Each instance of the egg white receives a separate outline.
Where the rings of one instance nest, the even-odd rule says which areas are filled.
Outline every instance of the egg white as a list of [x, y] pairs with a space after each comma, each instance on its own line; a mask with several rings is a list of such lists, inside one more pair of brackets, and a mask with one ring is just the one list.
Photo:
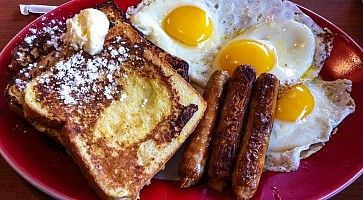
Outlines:
[[[139, 29], [146, 37], [148, 39], [161, 48], [169, 53], [178, 57], [188, 62], [189, 66], [189, 75], [192, 81], [204, 86], [208, 79], [205, 75], [208, 70], [213, 58], [211, 55], [222, 42], [223, 35], [221, 32], [217, 18], [216, 20], [217, 10], [213, 6], [207, 2], [203, 1], [183, 0], [179, 1], [157, 0], [144, 7], [130, 18], [135, 27]], [[163, 30], [163, 22], [166, 16], [174, 9], [185, 5], [194, 6], [199, 8], [206, 12], [212, 23], [212, 34], [207, 40], [195, 47], [185, 45], [171, 37]]]
[[[227, 42], [226, 46], [235, 41], [244, 39], [257, 41], [273, 49], [275, 60], [275, 66], [268, 72], [277, 76], [282, 84], [299, 82], [300, 79], [309, 68], [312, 65], [315, 48], [314, 34], [307, 26], [293, 20], [287, 21], [262, 23], [245, 31], [235, 38]], [[219, 62], [219, 56], [217, 55], [215, 61], [214, 59], [213, 68], [216, 69], [221, 68], [221, 64]]]
[[[312, 145], [324, 143], [328, 141], [334, 128], [347, 116], [355, 110], [354, 102], [347, 91], [350, 91], [351, 82], [347, 80], [339, 80], [332, 82], [317, 80], [310, 80], [303, 83], [310, 91], [314, 99], [315, 105], [313, 111], [306, 117], [296, 122], [289, 122], [275, 119], [274, 122], [267, 153], [265, 166], [268, 170], [275, 171], [289, 171], [298, 169], [302, 152], [309, 149]], [[338, 98], [345, 98], [337, 101]], [[336, 94], [340, 94], [342, 96], [336, 96]]]

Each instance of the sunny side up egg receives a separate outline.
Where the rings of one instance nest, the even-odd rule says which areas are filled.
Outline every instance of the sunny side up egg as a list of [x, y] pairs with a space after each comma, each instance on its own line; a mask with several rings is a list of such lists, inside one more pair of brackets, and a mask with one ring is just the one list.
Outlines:
[[221, 44], [223, 36], [221, 32], [220, 25], [215, 17], [218, 13], [215, 7], [203, 1], [184, 0], [180, 1], [160, 0], [154, 1], [147, 6], [145, 6], [130, 17], [130, 21], [151, 41], [169, 53], [178, 57], [188, 62], [189, 66], [189, 75], [192, 80], [205, 85], [209, 77], [206, 76], [206, 72], [210, 70], [210, 66], [212, 62], [213, 57], [210, 52], [215, 52], [217, 47]]
[[351, 87], [351, 81], [347, 80], [326, 81], [315, 79], [317, 80], [308, 80], [301, 83], [282, 90], [276, 105], [275, 118], [265, 163], [265, 169], [272, 171], [280, 171], [284, 172], [296, 170], [299, 167], [300, 159], [305, 158], [319, 150], [330, 138], [334, 128], [341, 123], [341, 121], [355, 110], [355, 104], [350, 95]]
[[221, 68], [232, 73], [238, 65], [249, 64], [255, 68], [257, 75], [266, 72], [272, 73], [277, 76], [282, 84], [292, 82], [297, 82], [312, 65], [315, 48], [315, 44], [314, 35], [310, 29], [305, 25], [290, 19], [289, 21], [275, 22], [264, 23], [245, 31], [241, 34], [227, 43], [219, 52], [214, 60], [213, 67], [215, 69]]

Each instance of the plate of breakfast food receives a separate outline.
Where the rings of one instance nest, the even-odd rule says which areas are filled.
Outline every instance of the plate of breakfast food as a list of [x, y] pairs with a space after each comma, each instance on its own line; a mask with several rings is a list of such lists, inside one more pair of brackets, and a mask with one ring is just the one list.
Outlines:
[[144, 0], [106, 1], [73, 0], [40, 17], [26, 27], [5, 47], [0, 56], [1, 77], [0, 88], [5, 94], [0, 99], [0, 152], [10, 166], [25, 179], [44, 192], [57, 199], [289, 199], [314, 199], [329, 198], [354, 181], [363, 171], [362, 143], [363, 135], [359, 129], [363, 114], [361, 109], [363, 102], [363, 50], [347, 35], [331, 23], [316, 14], [289, 1], [206, 0], [200, 1]]

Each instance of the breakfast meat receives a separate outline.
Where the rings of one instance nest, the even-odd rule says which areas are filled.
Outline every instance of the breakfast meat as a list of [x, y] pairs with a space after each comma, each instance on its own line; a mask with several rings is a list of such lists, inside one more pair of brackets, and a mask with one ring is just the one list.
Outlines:
[[204, 100], [207, 102], [207, 108], [205, 113], [202, 119], [195, 130], [192, 134], [190, 138], [189, 143], [185, 151], [179, 167], [180, 187], [188, 187], [197, 183], [202, 177], [206, 168], [206, 163], [208, 158], [209, 150], [210, 143], [213, 136], [221, 108], [223, 104], [224, 97], [226, 88], [228, 82], [229, 76], [228, 72], [218, 70], [213, 73], [208, 82], [205, 90], [203, 96]]
[[249, 115], [245, 133], [243, 139], [236, 161], [232, 177], [232, 187], [237, 199], [250, 199], [257, 189], [261, 175], [264, 169], [265, 157], [269, 143], [274, 117], [276, 103], [279, 85], [279, 80], [272, 74], [263, 73], [258, 78], [253, 90], [251, 102], [249, 108]]
[[251, 90], [256, 77], [254, 69], [250, 66], [245, 65], [237, 68], [234, 72], [228, 84], [226, 95], [221, 114], [220, 120], [215, 133], [215, 137], [208, 167], [209, 186], [217, 191], [221, 191], [226, 187], [230, 180], [233, 168], [233, 164], [235, 161], [235, 157], [239, 147], [244, 118], [247, 112], [247, 106], [249, 102]]
[[328, 30], [321, 27], [299, 9], [296, 4], [289, 1], [277, 0], [261, 0], [257, 1], [237, 0], [226, 1], [222, 0], [204, 0], [200, 1], [186, 0], [175, 1], [171, 0], [143, 0], [136, 6], [128, 9], [128, 13], [131, 23], [145, 35], [145, 37], [171, 54], [180, 57], [189, 63], [191, 81], [202, 87], [205, 86], [211, 74], [216, 70], [225, 70], [231, 73], [238, 66], [244, 64], [251, 64], [259, 74], [267, 71], [277, 76], [281, 83], [290, 82], [298, 82], [301, 77], [316, 78], [323, 65], [325, 60], [330, 54], [333, 42], [333, 34]]
[[352, 81], [346, 80], [326, 81], [315, 79], [317, 80], [306, 80], [299, 84], [287, 87], [283, 87], [280, 91], [270, 142], [266, 157], [265, 169], [272, 171], [276, 171], [287, 172], [297, 170], [300, 164], [300, 160], [318, 151], [331, 138], [333, 131], [347, 116], [355, 111], [355, 104], [350, 94], [352, 85]]

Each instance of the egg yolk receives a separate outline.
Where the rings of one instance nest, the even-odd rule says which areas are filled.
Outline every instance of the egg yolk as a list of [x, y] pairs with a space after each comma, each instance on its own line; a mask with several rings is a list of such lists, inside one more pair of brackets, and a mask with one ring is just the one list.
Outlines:
[[255, 68], [257, 75], [262, 73], [267, 72], [275, 65], [275, 57], [272, 48], [268, 46], [257, 41], [251, 40], [237, 40], [232, 42], [221, 50], [219, 61], [221, 68], [231, 73], [233, 73], [236, 68], [237, 67], [243, 64], [248, 64]]
[[310, 91], [306, 86], [302, 84], [298, 84], [292, 88], [287, 91], [277, 102], [276, 108], [276, 112], [275, 117], [280, 120], [291, 122], [294, 122], [303, 118], [307, 116], [313, 111], [315, 104], [314, 99]]
[[212, 24], [210, 19], [205, 12], [201, 9], [197, 7], [191, 6], [182, 6], [175, 9], [169, 13], [166, 17], [164, 21], [164, 29], [168, 35], [180, 41], [186, 45], [191, 46], [196, 46], [209, 38], [212, 32]]

